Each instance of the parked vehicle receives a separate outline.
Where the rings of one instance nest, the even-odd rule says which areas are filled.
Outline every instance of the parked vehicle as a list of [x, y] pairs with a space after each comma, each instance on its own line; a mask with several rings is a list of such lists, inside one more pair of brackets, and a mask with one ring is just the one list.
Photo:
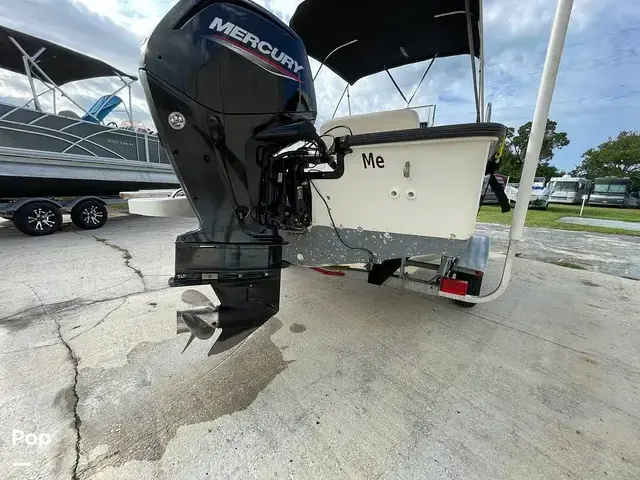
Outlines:
[[[482, 190], [483, 194], [482, 205], [499, 204], [499, 201], [497, 196], [494, 192], [488, 185], [489, 179], [489, 175], [486, 175], [483, 184]], [[508, 177], [504, 175], [499, 174], [495, 174], [494, 176], [504, 189], [506, 185]]]
[[[177, 188], [179, 184], [166, 152], [155, 133], [132, 126], [130, 86], [138, 79], [103, 62], [51, 42], [0, 25], [0, 69], [23, 74], [33, 96], [24, 106], [0, 102], [0, 217], [12, 220], [19, 231], [31, 235], [45, 235], [55, 233], [61, 226], [63, 213], [69, 213], [74, 224], [85, 229], [100, 228], [107, 220], [107, 203], [121, 191], [149, 188]], [[123, 85], [112, 93], [101, 97], [87, 111], [63, 89], [68, 83], [102, 77], [118, 77]], [[118, 127], [108, 116], [124, 102], [115, 94], [129, 88], [129, 125]], [[58, 110], [55, 103], [58, 94], [77, 107], [78, 111]], [[51, 93], [53, 102], [52, 111], [44, 111], [41, 102], [41, 96]], [[36, 89], [40, 84], [46, 87], [40, 93]]]
[[[529, 208], [536, 208], [546, 210], [548, 206], [550, 195], [550, 188], [545, 184], [546, 180], [545, 177], [535, 177], [532, 186], [531, 193], [529, 199]], [[509, 184], [505, 189], [505, 193], [511, 202], [515, 203], [517, 199], [519, 190], [519, 184]]]
[[548, 185], [551, 192], [549, 202], [552, 203], [575, 204], [581, 204], [583, 195], [588, 195], [591, 186], [591, 182], [585, 178], [573, 177], [569, 175], [565, 175], [561, 177], [552, 177], [550, 180]]
[[626, 177], [604, 177], [595, 179], [588, 202], [591, 205], [613, 206], [625, 208], [639, 207], [640, 202], [638, 197], [639, 193], [638, 189], [633, 189], [630, 178]]

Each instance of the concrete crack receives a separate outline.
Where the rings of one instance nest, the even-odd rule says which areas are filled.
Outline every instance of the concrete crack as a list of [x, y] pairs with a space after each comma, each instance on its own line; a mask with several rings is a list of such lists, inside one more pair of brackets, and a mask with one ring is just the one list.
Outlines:
[[78, 301], [79, 299], [70, 300], [70, 301], [57, 302], [46, 304], [42, 303], [36, 307], [31, 307], [11, 314], [5, 317], [0, 318], [0, 325], [9, 321], [19, 319], [34, 313], [34, 310], [40, 310], [49, 315], [53, 313], [61, 313], [77, 309], [129, 297], [138, 293], [126, 293], [128, 294], [97, 300]]
[[143, 284], [144, 289], [146, 292], [147, 287], [145, 278], [143, 272], [139, 269], [132, 266], [130, 262], [133, 258], [129, 250], [118, 245], [110, 242], [107, 239], [94, 236], [93, 237], [96, 241], [114, 249], [120, 252], [122, 256], [125, 261], [125, 266], [135, 272], [141, 280]]
[[80, 430], [82, 422], [78, 412], [79, 398], [77, 391], [78, 379], [78, 359], [73, 350], [62, 334], [61, 325], [58, 319], [54, 317], [57, 335], [63, 345], [66, 348], [68, 357], [72, 364], [74, 369], [74, 378], [72, 387], [72, 391], [74, 399], [73, 409], [74, 421], [74, 428], [76, 433], [75, 450], [75, 458], [72, 475], [72, 480], [78, 480], [78, 467], [80, 459], [80, 451], [81, 435]]
[[[8, 321], [13, 320], [32, 313], [36, 310], [43, 310], [44, 307], [49, 309], [49, 313], [53, 312], [62, 312], [72, 308], [79, 308], [133, 296], [146, 293], [159, 292], [170, 289], [172, 287], [163, 287], [136, 292], [127, 293], [122, 295], [95, 300], [83, 300], [86, 296], [122, 285], [130, 281], [131, 279], [109, 286], [108, 288], [100, 289], [80, 297], [70, 300], [39, 305], [35, 307], [29, 307], [0, 318], [0, 325]], [[23, 282], [19, 282], [27, 285], [33, 292], [33, 287]], [[157, 275], [164, 277], [164, 275]]]
[[418, 425], [416, 424], [407, 436], [394, 444], [390, 448], [387, 452], [383, 466], [382, 471], [377, 475], [376, 480], [380, 480], [380, 479], [387, 471], [387, 465], [392, 452], [396, 451], [401, 445], [408, 441], [417, 429]]
[[87, 329], [69, 339], [73, 340], [83, 335], [89, 331], [92, 330], [101, 324], [111, 316], [115, 311], [119, 309], [125, 304], [129, 297], [130, 296], [125, 296], [120, 303], [109, 311], [97, 322], [93, 325]]
[[[53, 319], [55, 323], [57, 336], [66, 349], [68, 357], [72, 364], [74, 369], [74, 376], [72, 388], [74, 399], [73, 411], [74, 417], [74, 428], [76, 433], [75, 450], [75, 459], [72, 474], [72, 480], [78, 480], [78, 466], [80, 458], [80, 444], [81, 440], [80, 429], [82, 422], [78, 413], [79, 396], [77, 392], [78, 376], [78, 360], [73, 350], [67, 341], [63, 337], [59, 320], [54, 315]], [[43, 300], [35, 289], [27, 283], [23, 282], [27, 287], [31, 289], [35, 296], [37, 297], [40, 304], [39, 306], [45, 315], [49, 316], [49, 312], [46, 309]]]

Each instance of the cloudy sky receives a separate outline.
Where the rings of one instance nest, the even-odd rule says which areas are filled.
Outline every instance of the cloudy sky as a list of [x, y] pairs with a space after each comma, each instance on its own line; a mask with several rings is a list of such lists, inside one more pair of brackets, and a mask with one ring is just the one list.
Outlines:
[[[640, 84], [637, 73], [640, 69], [640, 0], [575, 0], [573, 15], [550, 117], [569, 135], [572, 144], [557, 154], [553, 162], [560, 168], [571, 169], [580, 159], [581, 153], [623, 130], [640, 130]], [[106, 61], [126, 72], [136, 73], [141, 42], [176, 0], [0, 0], [0, 23], [53, 41]], [[556, 0], [485, 0], [485, 40], [487, 71], [486, 99], [493, 103], [493, 120], [516, 127], [532, 118], [537, 90]], [[438, 59], [414, 100], [413, 105], [437, 104], [436, 125], [474, 121], [473, 92], [468, 58]], [[382, 73], [360, 81], [351, 88], [352, 114], [403, 107], [404, 103], [386, 74]], [[320, 120], [331, 116], [345, 84], [327, 68], [322, 69], [316, 84]], [[117, 85], [110, 80], [96, 80], [71, 85], [68, 90], [87, 108], [102, 94], [111, 92]], [[23, 77], [0, 71], [0, 99], [14, 103], [26, 100], [31, 96]], [[399, 68], [392, 72], [401, 88], [411, 95], [426, 65], [418, 64]], [[299, 0], [260, 0], [258, 2], [288, 22]], [[134, 120], [153, 129], [141, 89], [134, 89]], [[337, 115], [348, 114], [345, 101]], [[318, 64], [311, 62], [314, 72]], [[44, 99], [43, 107], [51, 101]], [[424, 108], [419, 114], [427, 116]]]

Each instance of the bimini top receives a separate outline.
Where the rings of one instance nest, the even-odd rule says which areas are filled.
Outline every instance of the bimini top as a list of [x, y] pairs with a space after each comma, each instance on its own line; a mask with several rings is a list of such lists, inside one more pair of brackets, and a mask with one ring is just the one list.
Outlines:
[[[27, 54], [34, 55], [41, 49], [46, 49], [35, 59], [38, 66], [58, 85], [80, 80], [101, 77], [115, 76], [117, 74], [137, 81], [136, 77], [126, 74], [104, 62], [69, 49], [49, 41], [15, 30], [0, 25], [0, 68], [25, 75], [25, 68], [23, 60], [23, 54], [10, 39], [14, 39]], [[32, 69], [35, 78], [40, 78], [38, 72]]]
[[303, 40], [308, 54], [331, 69], [351, 85], [361, 78], [384, 70], [433, 58], [470, 54], [466, 9], [468, 3], [473, 36], [473, 54], [479, 57], [481, 40], [479, 33], [480, 0], [400, 0], [388, 1], [352, 0], [305, 0], [299, 5], [290, 21], [290, 25]]

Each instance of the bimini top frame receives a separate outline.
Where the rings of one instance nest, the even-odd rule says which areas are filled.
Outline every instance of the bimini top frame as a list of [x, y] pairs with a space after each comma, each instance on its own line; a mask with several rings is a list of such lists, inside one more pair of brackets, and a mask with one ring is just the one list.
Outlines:
[[[302, 39], [309, 55], [329, 68], [351, 85], [362, 78], [385, 70], [408, 107], [436, 58], [464, 55], [470, 55], [472, 71], [477, 122], [484, 119], [484, 60], [482, 40], [482, 0], [397, 0], [391, 9], [386, 2], [366, 2], [362, 0], [306, 0], [299, 5], [290, 21], [290, 25]], [[431, 59], [414, 93], [408, 101], [389, 70], [396, 67], [420, 62]], [[331, 29], [318, 29], [317, 25], [331, 25]], [[475, 66], [479, 58], [479, 69]]]
[[[25, 75], [28, 79], [33, 97], [24, 106], [28, 106], [32, 101], [38, 111], [43, 111], [38, 98], [51, 90], [53, 93], [54, 115], [56, 112], [56, 90], [86, 114], [91, 115], [87, 111], [60, 88], [67, 83], [94, 78], [115, 76], [121, 80], [123, 85], [111, 94], [111, 98], [126, 87], [129, 91], [129, 105], [128, 114], [130, 122], [133, 126], [131, 85], [137, 81], [137, 77], [128, 74], [102, 61], [77, 52], [49, 41], [0, 25], [0, 68], [17, 73]], [[35, 83], [36, 78], [48, 87], [43, 91], [37, 94]]]

